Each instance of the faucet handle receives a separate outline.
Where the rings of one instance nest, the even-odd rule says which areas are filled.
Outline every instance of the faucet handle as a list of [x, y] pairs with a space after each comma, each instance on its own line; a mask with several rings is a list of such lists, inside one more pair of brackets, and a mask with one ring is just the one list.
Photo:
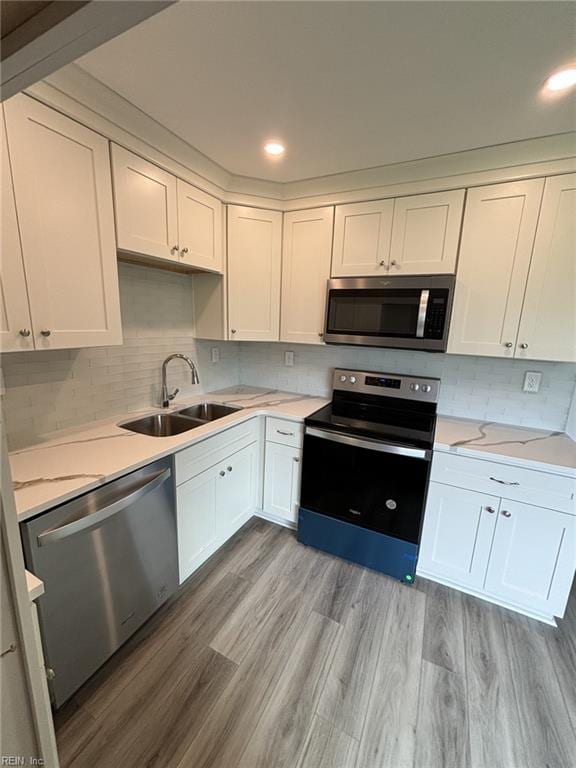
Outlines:
[[172, 393], [168, 395], [168, 400], [170, 401], [174, 400], [176, 396], [179, 392], [180, 391], [179, 388], [176, 388]]

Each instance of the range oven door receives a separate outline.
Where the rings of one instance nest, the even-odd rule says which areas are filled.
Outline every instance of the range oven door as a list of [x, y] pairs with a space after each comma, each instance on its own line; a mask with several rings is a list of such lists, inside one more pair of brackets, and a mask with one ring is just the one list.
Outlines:
[[349, 523], [415, 544], [419, 543], [430, 468], [431, 451], [392, 445], [336, 432], [307, 427], [305, 432], [302, 468], [301, 507]]
[[328, 292], [325, 334], [324, 338], [327, 343], [350, 344], [441, 351], [446, 350], [455, 276], [409, 276], [411, 277], [333, 279], [328, 282]]

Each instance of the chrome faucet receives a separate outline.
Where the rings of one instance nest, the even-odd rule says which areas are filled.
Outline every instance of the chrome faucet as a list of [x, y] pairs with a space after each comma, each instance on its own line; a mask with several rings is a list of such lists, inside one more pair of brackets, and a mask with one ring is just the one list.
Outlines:
[[169, 407], [171, 401], [175, 398], [179, 391], [178, 387], [169, 395], [166, 379], [167, 371], [167, 366], [170, 361], [174, 359], [180, 359], [185, 361], [191, 369], [192, 375], [192, 384], [199, 384], [199, 375], [195, 363], [187, 356], [180, 353], [176, 353], [167, 357], [162, 364], [162, 389], [161, 391], [162, 407], [165, 408]]

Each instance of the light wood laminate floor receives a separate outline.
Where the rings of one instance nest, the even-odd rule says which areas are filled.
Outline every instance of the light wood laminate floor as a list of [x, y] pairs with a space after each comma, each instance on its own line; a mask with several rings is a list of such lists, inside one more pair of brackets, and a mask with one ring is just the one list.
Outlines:
[[255, 518], [199, 570], [171, 602], [158, 612], [55, 717], [62, 768], [454, 768], [571, 768], [576, 764], [576, 594], [558, 630], [421, 579], [412, 587], [298, 544], [292, 532]]

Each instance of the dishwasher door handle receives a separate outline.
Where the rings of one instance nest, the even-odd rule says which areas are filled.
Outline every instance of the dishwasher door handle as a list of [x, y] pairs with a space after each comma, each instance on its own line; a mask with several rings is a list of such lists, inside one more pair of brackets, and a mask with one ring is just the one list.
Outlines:
[[136, 502], [141, 498], [157, 488], [171, 477], [171, 469], [169, 468], [145, 477], [143, 483], [128, 493], [112, 503], [100, 509], [88, 513], [73, 521], [42, 533], [37, 536], [37, 544], [41, 547], [63, 540], [78, 533], [88, 531], [98, 527], [108, 519]]

